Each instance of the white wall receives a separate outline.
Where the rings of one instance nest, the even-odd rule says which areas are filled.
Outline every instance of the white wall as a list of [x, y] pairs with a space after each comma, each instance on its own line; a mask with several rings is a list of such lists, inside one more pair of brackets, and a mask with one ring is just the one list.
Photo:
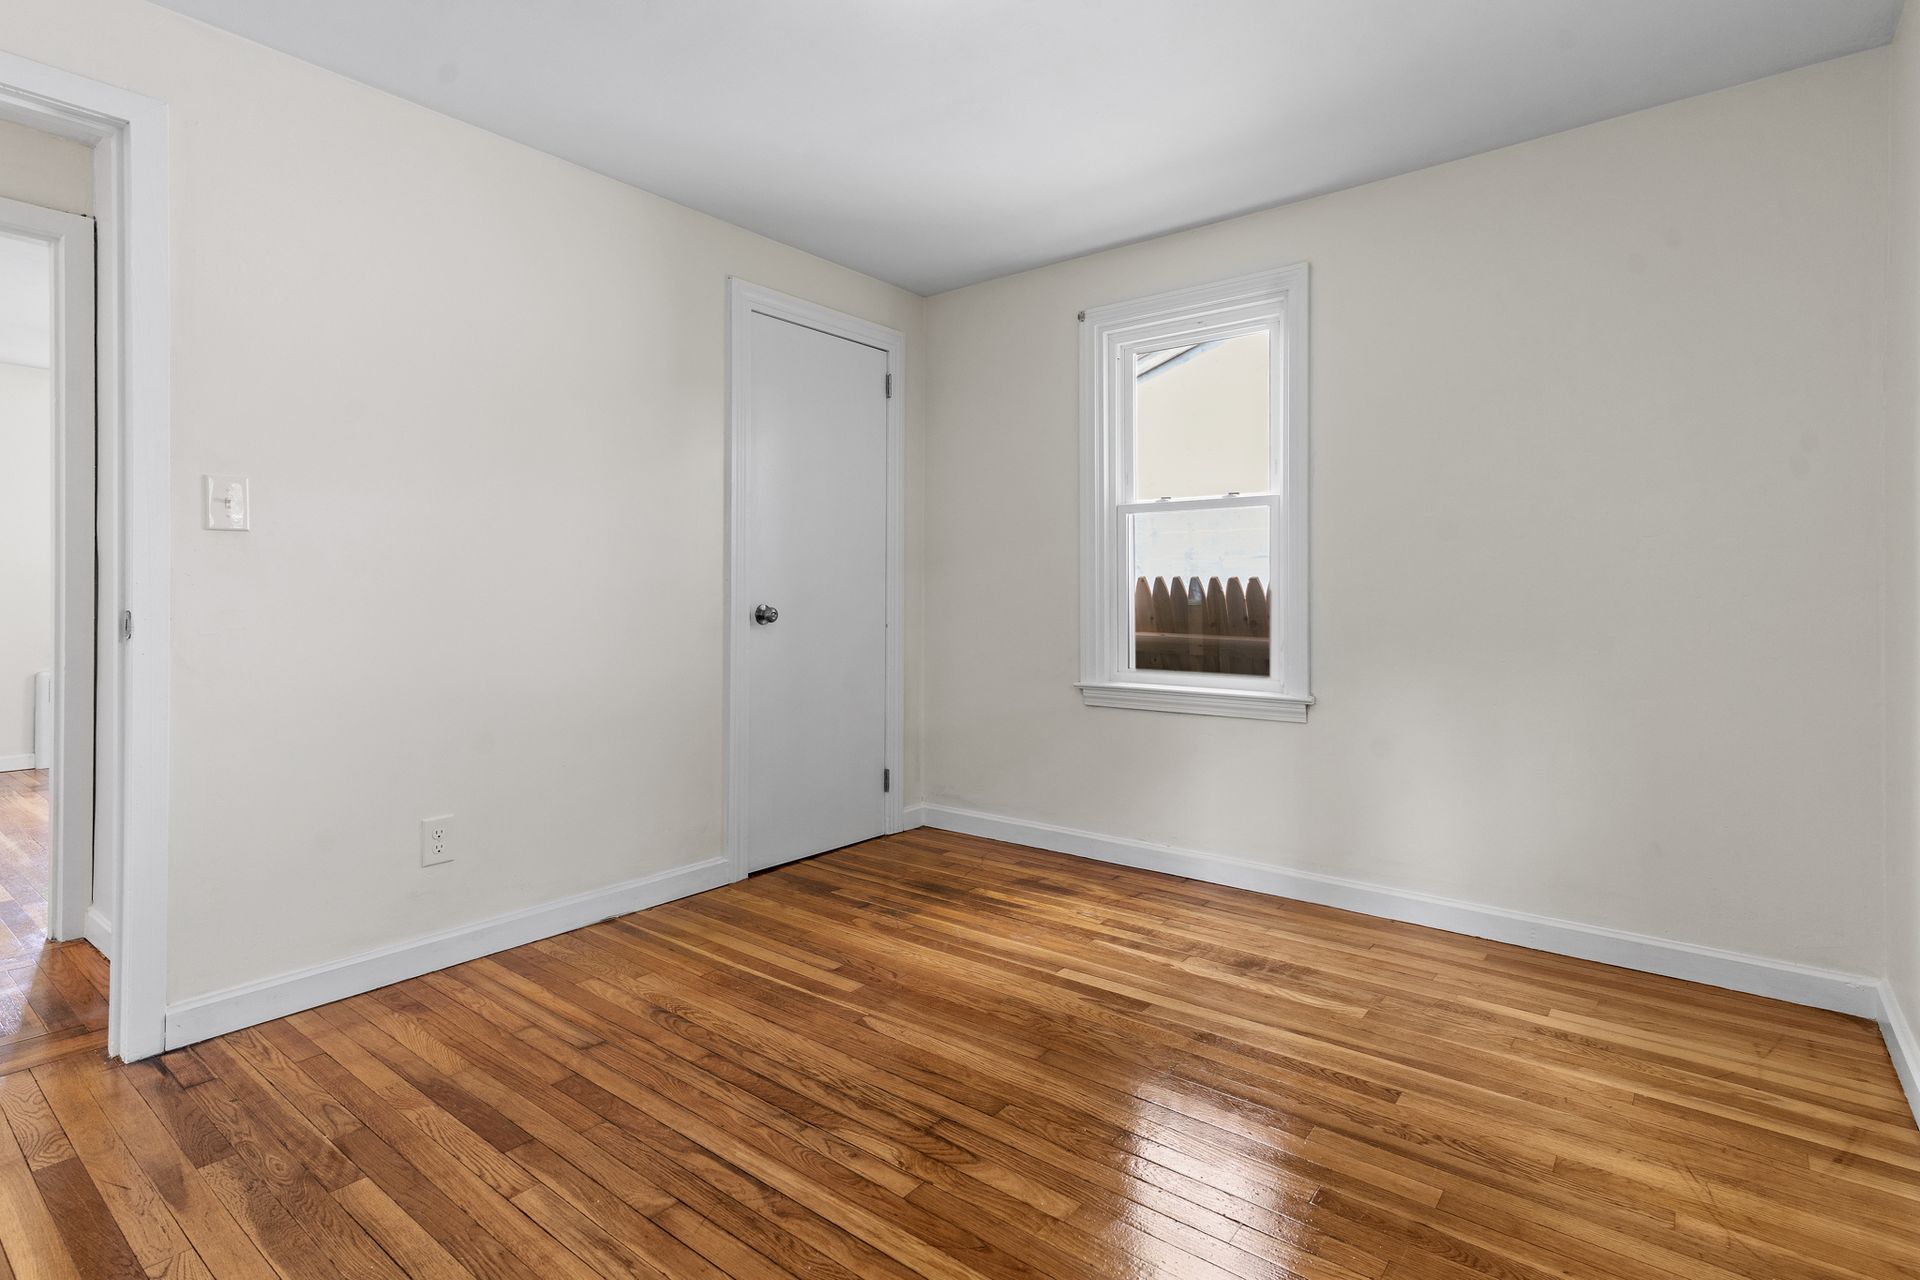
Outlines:
[[[935, 361], [926, 461], [924, 798], [930, 802], [1198, 850], [1848, 971], [1882, 971], [1882, 369], [1888, 55], [1879, 50], [1373, 185], [938, 296], [928, 320]], [[1076, 311], [1299, 260], [1313, 265], [1314, 710], [1307, 726], [1082, 707], [1076, 680]]]
[[35, 673], [53, 666], [52, 440], [49, 370], [0, 362], [0, 767], [33, 755]]
[[89, 146], [0, 119], [0, 196], [70, 213], [88, 215], [92, 213], [92, 152]]
[[1889, 824], [1886, 917], [1889, 985], [1909, 1027], [1920, 1028], [1920, 508], [1915, 504], [1920, 483], [1920, 281], [1920, 22], [1910, 7], [1890, 52], [1892, 71], [1892, 192], [1889, 249], [1888, 425], [1887, 506], [1888, 511], [1887, 578], [1887, 797]]
[[[12, 0], [0, 36], [4, 49], [169, 102], [171, 106], [174, 388], [173, 793], [170, 997], [176, 1001], [718, 855], [721, 850], [724, 284], [730, 272], [905, 330], [919, 359], [921, 299], [135, 0]], [[250, 475], [255, 529], [246, 535], [201, 532], [196, 512], [200, 474]], [[455, 813], [462, 847], [451, 866], [418, 868], [418, 820]]]

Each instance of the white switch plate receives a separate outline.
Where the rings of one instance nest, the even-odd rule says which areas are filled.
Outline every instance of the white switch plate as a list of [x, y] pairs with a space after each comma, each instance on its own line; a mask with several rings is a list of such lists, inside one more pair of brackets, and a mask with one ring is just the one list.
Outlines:
[[249, 481], [246, 477], [205, 475], [203, 479], [204, 499], [204, 529], [220, 531], [245, 531], [250, 529], [251, 506]]
[[439, 865], [453, 860], [453, 815], [445, 815], [437, 817], [423, 819], [421, 823], [421, 863], [423, 867]]

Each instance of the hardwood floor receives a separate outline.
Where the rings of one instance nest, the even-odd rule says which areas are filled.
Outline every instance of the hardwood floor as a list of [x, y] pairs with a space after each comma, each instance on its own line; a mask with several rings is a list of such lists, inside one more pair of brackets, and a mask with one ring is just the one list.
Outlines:
[[73, 1055], [0, 1077], [0, 1276], [558, 1277], [1418, 1277], [1795, 1278], [1920, 1276], [1920, 1142], [1874, 1027], [1834, 1015], [1350, 914], [924, 830], [884, 839], [129, 1067]]
[[107, 970], [105, 960], [86, 942], [54, 943], [47, 940], [47, 893], [50, 880], [47, 771], [0, 771], [0, 1075], [73, 1052], [103, 1053], [105, 1044]]

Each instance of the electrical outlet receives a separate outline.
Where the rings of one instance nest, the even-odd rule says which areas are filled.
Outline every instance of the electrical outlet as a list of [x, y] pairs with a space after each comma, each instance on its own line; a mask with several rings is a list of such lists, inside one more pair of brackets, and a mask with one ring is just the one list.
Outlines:
[[453, 861], [453, 815], [422, 819], [420, 857], [423, 868]]

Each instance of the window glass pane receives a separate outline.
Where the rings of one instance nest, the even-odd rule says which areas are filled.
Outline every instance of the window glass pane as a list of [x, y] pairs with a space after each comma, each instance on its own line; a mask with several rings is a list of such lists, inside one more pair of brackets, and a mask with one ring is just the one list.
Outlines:
[[1271, 667], [1270, 596], [1271, 508], [1262, 505], [1240, 508], [1136, 512], [1128, 517], [1133, 621], [1133, 666], [1141, 670], [1165, 670], [1269, 676]]
[[1163, 497], [1213, 497], [1231, 492], [1254, 493], [1267, 491], [1270, 483], [1270, 335], [1265, 331], [1238, 337], [1141, 353], [1135, 355], [1135, 499], [1151, 500]]

